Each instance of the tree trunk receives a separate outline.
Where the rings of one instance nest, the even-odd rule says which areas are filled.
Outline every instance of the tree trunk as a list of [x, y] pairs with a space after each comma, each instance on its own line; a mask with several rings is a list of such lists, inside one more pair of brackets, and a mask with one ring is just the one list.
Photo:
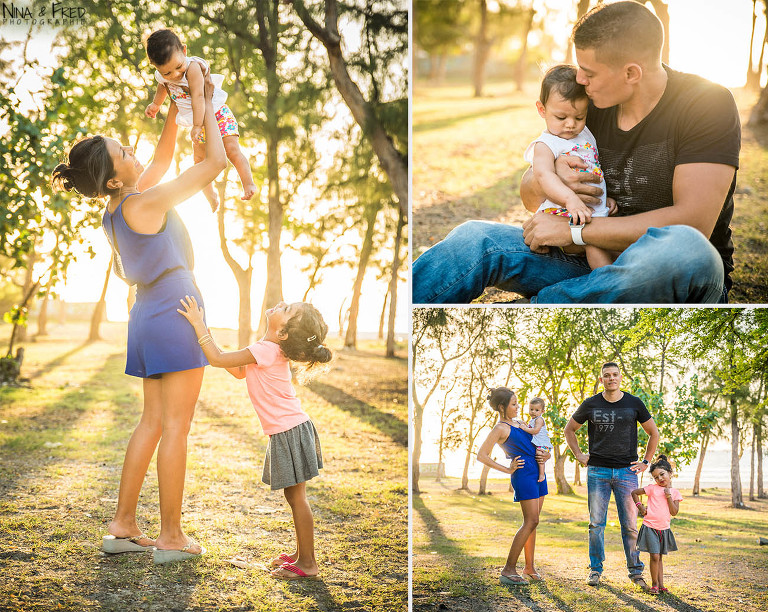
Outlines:
[[412, 453], [412, 493], [420, 493], [419, 486], [419, 465], [422, 442], [421, 436], [423, 416], [423, 405], [416, 399], [415, 384], [412, 379], [411, 383], [414, 418], [414, 431]]
[[574, 479], [573, 482], [574, 486], [579, 485], [579, 486], [582, 484], [580, 474], [581, 464], [577, 461], [575, 461]]
[[93, 342], [101, 339], [99, 331], [100, 325], [106, 313], [106, 295], [114, 258], [110, 257], [108, 266], [103, 284], [102, 291], [91, 317], [89, 334], [88, 338], [88, 342]]
[[768, 124], [768, 84], [763, 89], [757, 102], [751, 111], [748, 125], [755, 127], [763, 126]]
[[469, 482], [468, 473], [469, 466], [472, 454], [471, 451], [471, 443], [467, 450], [463, 472], [460, 490], [469, 490], [468, 483]]
[[[39, 285], [39, 283], [34, 283], [33, 278], [33, 269], [37, 259], [37, 253], [34, 246], [28, 255], [27, 265], [25, 272], [24, 282], [21, 295], [25, 297], [24, 302], [26, 308], [29, 309], [34, 301], [34, 294], [38, 289], [36, 288], [34, 292], [29, 292], [34, 285]], [[27, 339], [27, 326], [16, 326], [14, 338], [16, 342], [25, 342]]]
[[401, 263], [400, 251], [403, 229], [407, 221], [407, 217], [401, 213], [399, 215], [397, 228], [395, 238], [394, 252], [391, 276], [388, 292], [390, 296], [390, 303], [388, 324], [387, 329], [386, 352], [385, 356], [389, 358], [395, 357], [395, 326], [397, 302], [398, 273]]
[[535, 10], [531, 8], [527, 10], [527, 15], [522, 36], [522, 47], [520, 55], [517, 60], [515, 72], [516, 90], [521, 92], [524, 86], [527, 72], [528, 38], [532, 25], [535, 14]]
[[47, 288], [45, 294], [41, 302], [37, 322], [37, 332], [35, 337], [47, 336], [48, 309], [50, 300], [49, 297], [49, 291]]
[[378, 332], [377, 336], [379, 340], [384, 340], [384, 325], [386, 317], [387, 309], [387, 305], [389, 301], [389, 286], [385, 294], [380, 315], [379, 323]]
[[379, 203], [366, 206], [364, 217], [366, 222], [366, 230], [363, 241], [358, 267], [357, 274], [353, 288], [353, 293], [349, 310], [349, 317], [347, 323], [347, 328], [344, 344], [345, 348], [356, 348], [356, 329], [362, 285], [368, 263], [373, 247], [373, 240], [376, 218], [380, 209]]
[[[8, 356], [12, 356], [15, 343], [23, 341], [19, 331], [25, 329], [24, 327], [16, 323], [14, 323], [12, 327], [7, 354]], [[38, 291], [40, 283], [37, 281], [32, 284], [24, 295], [22, 301], [19, 305], [19, 309], [22, 310], [28, 309], [28, 305], [35, 293]]]
[[384, 171], [390, 180], [402, 214], [408, 214], [408, 194], [409, 178], [406, 160], [395, 147], [392, 140], [357, 85], [350, 76], [341, 49], [341, 38], [338, 32], [337, 0], [325, 0], [325, 27], [321, 27], [312, 17], [301, 0], [292, 0], [293, 5], [300, 18], [310, 32], [314, 36], [323, 44], [327, 51], [332, 75], [337, 88], [356, 121], [370, 142]]
[[481, 474], [479, 485], [479, 495], [485, 495], [487, 491], [487, 480], [488, 474], [490, 470], [490, 466], [484, 465]]
[[[590, 0], [578, 0], [577, 7], [577, 12], [576, 23], [588, 12], [589, 8]], [[566, 64], [573, 64], [573, 44], [569, 40], [565, 61]]]
[[752, 441], [750, 451], [750, 469], [749, 492], [749, 500], [754, 502], [755, 498], [755, 489], [754, 485], [755, 475], [755, 437], [754, 426], [753, 429]]
[[569, 494], [573, 493], [573, 489], [569, 484], [564, 474], [564, 468], [567, 455], [566, 453], [561, 453], [559, 446], [553, 448], [555, 456], [554, 475], [556, 484], [557, 494]]
[[697, 496], [700, 494], [700, 479], [702, 471], [704, 459], [708, 444], [709, 436], [709, 432], [703, 436], [699, 453], [699, 457], [693, 486], [692, 495]]
[[759, 85], [760, 75], [759, 71], [754, 70], [753, 63], [754, 39], [756, 26], [757, 14], [756, 5], [758, 0], [752, 0], [752, 18], [750, 42], [749, 46], [748, 65], [746, 79], [746, 89], [759, 90]]
[[252, 263], [252, 253], [247, 253], [248, 265], [244, 268], [238, 264], [229, 250], [225, 233], [224, 215], [225, 211], [225, 194], [229, 170], [227, 169], [222, 180], [217, 186], [220, 204], [217, 214], [217, 219], [220, 247], [225, 261], [232, 271], [238, 286], [239, 301], [238, 312], [238, 348], [243, 348], [249, 345], [252, 332], [251, 321], [251, 289], [253, 268]]
[[743, 499], [742, 488], [740, 479], [739, 458], [739, 429], [737, 404], [735, 398], [731, 396], [730, 401], [731, 415], [730, 413], [732, 442], [731, 465], [731, 480], [732, 506], [735, 508], [746, 508]]
[[486, 0], [480, 0], [480, 23], [478, 32], [475, 43], [475, 52], [473, 76], [474, 92], [474, 98], [482, 97], [482, 93], [484, 82], [484, 77], [485, 69], [491, 45], [491, 41], [487, 38], [487, 29], [488, 13]]
[[757, 464], [757, 494], [758, 498], [764, 498], [768, 497], [765, 492], [763, 481], [763, 451], [762, 428], [762, 418], [760, 418], [756, 425]]
[[281, 249], [280, 242], [283, 225], [284, 208], [280, 196], [278, 145], [280, 141], [280, 131], [279, 122], [281, 114], [279, 105], [280, 91], [280, 80], [277, 70], [277, 40], [280, 27], [278, 20], [278, 2], [271, 2], [269, 15], [265, 15], [264, 10], [266, 2], [256, 2], [259, 25], [259, 47], [265, 63], [267, 92], [265, 102], [265, 134], [267, 145], [266, 161], [268, 184], [268, 225], [267, 276], [266, 287], [259, 320], [259, 330], [264, 326], [264, 311], [282, 301]]

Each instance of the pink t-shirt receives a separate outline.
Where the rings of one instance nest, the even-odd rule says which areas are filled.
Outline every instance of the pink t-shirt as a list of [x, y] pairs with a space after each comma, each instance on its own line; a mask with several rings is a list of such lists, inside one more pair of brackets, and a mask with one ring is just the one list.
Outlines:
[[257, 363], [246, 365], [246, 379], [248, 392], [265, 434], [270, 435], [283, 432], [309, 420], [309, 416], [303, 411], [292, 384], [289, 362], [282, 352], [278, 344], [270, 341], [260, 341], [248, 346]]
[[[650, 484], [643, 488], [648, 497], [647, 504], [647, 513], [643, 520], [643, 524], [647, 527], [662, 530], [670, 528], [671, 518], [666, 496], [664, 492], [664, 488], [656, 484]], [[682, 501], [683, 497], [677, 489], [670, 488], [672, 500]]]

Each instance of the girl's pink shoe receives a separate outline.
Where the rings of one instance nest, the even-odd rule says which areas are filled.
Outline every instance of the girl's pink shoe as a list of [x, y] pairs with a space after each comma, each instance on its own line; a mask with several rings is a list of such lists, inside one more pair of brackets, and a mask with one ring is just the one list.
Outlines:
[[652, 586], [649, 591], [650, 594], [654, 594], [655, 595], [660, 593], [659, 588], [655, 586]]
[[668, 593], [669, 591], [670, 590], [665, 587], [660, 587], [659, 589], [659, 593]]

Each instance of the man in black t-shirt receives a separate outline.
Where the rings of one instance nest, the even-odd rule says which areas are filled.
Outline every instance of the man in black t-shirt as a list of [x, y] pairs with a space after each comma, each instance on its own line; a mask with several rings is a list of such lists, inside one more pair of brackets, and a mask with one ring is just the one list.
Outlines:
[[[740, 144], [740, 126], [737, 107], [729, 90], [696, 76], [677, 72], [661, 64], [663, 29], [655, 15], [638, 2], [626, 1], [598, 5], [575, 25], [573, 36], [578, 66], [577, 81], [584, 85], [591, 100], [586, 124], [595, 137], [609, 197], [617, 201], [617, 216], [594, 218], [584, 226], [572, 226], [566, 217], [536, 212], [521, 228], [495, 223], [472, 221], [463, 224], [413, 262], [413, 303], [467, 303], [479, 296], [488, 285], [530, 296], [531, 303], [726, 303], [733, 263], [730, 225]], [[596, 175], [579, 171], [586, 166], [574, 156], [559, 156], [555, 168], [563, 183], [590, 204], [600, 192]], [[585, 257], [571, 253], [576, 245], [590, 245], [621, 253], [614, 264], [591, 271]], [[526, 208], [534, 213], [545, 198], [530, 168], [521, 181], [521, 197]]]
[[[600, 380], [604, 388], [603, 392], [587, 399], [581, 404], [567, 424], [564, 433], [565, 439], [576, 460], [587, 467], [587, 485], [589, 516], [589, 544], [590, 570], [587, 584], [597, 586], [603, 569], [604, 553], [604, 534], [610, 497], [613, 492], [621, 528], [622, 539], [630, 580], [645, 590], [648, 586], [642, 577], [644, 566], [636, 549], [637, 533], [637, 508], [632, 501], [630, 493], [638, 487], [637, 474], [646, 469], [656, 449], [659, 439], [659, 432], [647, 408], [639, 398], [620, 390], [621, 372], [617, 363], [609, 362], [602, 365]], [[643, 427], [649, 438], [643, 461], [638, 461], [637, 423]], [[588, 453], [582, 453], [575, 432], [588, 421]]]

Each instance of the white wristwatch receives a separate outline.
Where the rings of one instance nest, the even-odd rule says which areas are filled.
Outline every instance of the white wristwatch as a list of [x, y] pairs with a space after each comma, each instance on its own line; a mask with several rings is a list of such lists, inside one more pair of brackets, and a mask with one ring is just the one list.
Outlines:
[[569, 223], [573, 244], [581, 246], [587, 246], [582, 237], [582, 231], [585, 225], [586, 224], [573, 224], [573, 218], [569, 219]]

